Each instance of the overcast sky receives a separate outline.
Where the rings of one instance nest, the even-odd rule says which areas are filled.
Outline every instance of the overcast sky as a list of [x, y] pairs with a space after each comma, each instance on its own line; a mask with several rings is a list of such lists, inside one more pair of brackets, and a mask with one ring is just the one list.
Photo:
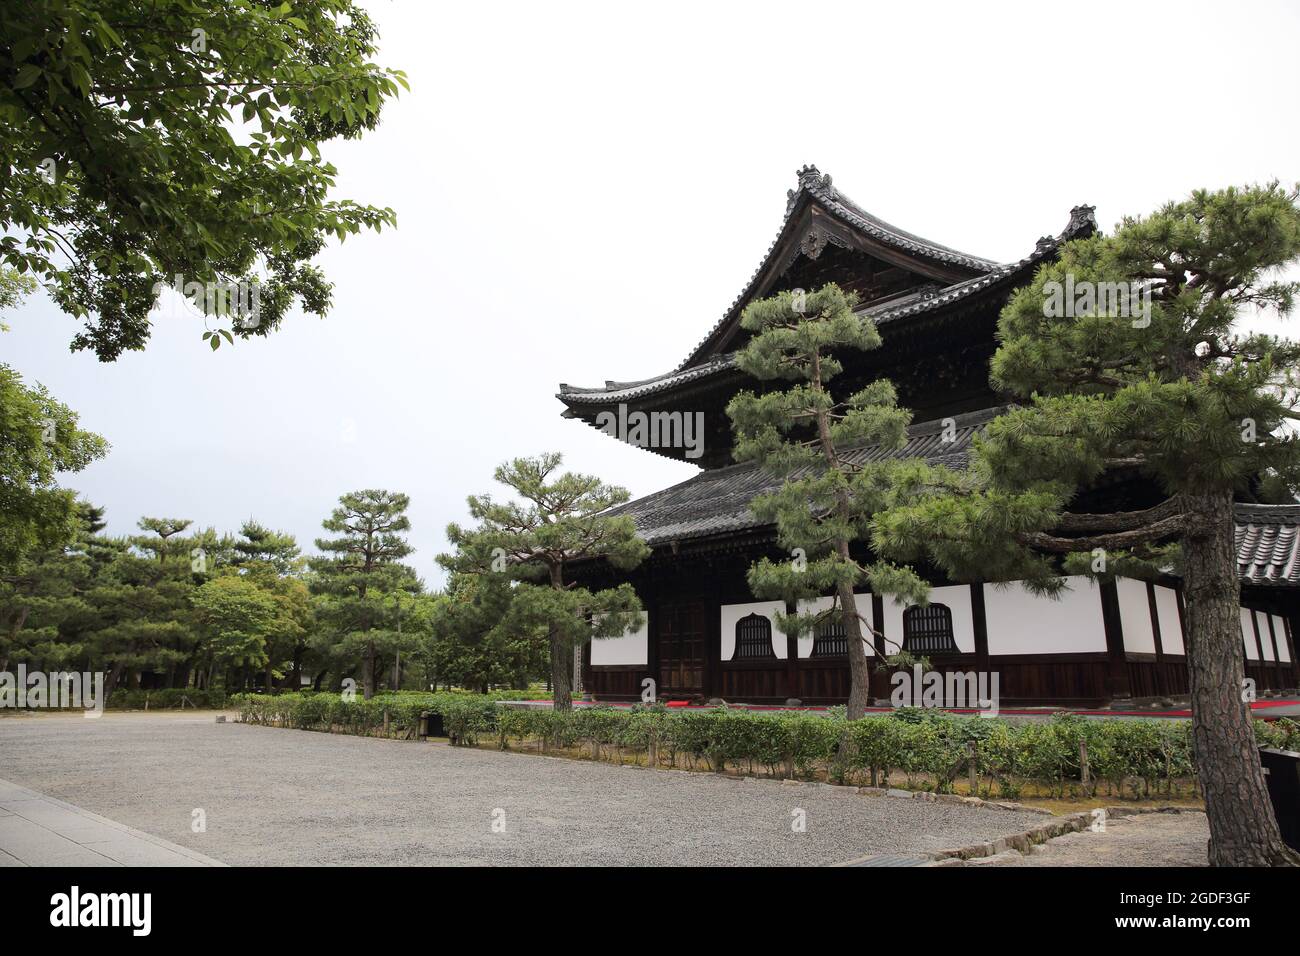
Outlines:
[[855, 3], [461, 4], [372, 0], [384, 65], [407, 70], [412, 91], [386, 107], [379, 130], [326, 151], [340, 171], [337, 197], [396, 209], [399, 228], [330, 247], [319, 260], [335, 287], [333, 312], [324, 320], [295, 315], [271, 338], [209, 352], [201, 318], [158, 314], [149, 348], [106, 365], [66, 347], [79, 326], [40, 295], [8, 316], [0, 358], [80, 412], [83, 424], [112, 441], [108, 457], [64, 482], [107, 509], [110, 533], [132, 533], [140, 515], [179, 517], [232, 532], [249, 516], [311, 542], [341, 492], [383, 486], [411, 494], [413, 563], [432, 586], [442, 579], [433, 562], [449, 520], [465, 520], [465, 495], [490, 490], [493, 466], [509, 457], [559, 449], [570, 468], [596, 473], [641, 495], [687, 478], [695, 469], [628, 446], [561, 416], [556, 387], [649, 377], [678, 365], [738, 294], [776, 234], [797, 167], [814, 163], [857, 203], [905, 229], [973, 254], [1004, 261], [1027, 255], [1038, 237], [1061, 231], [1074, 204], [1093, 203], [1103, 228], [1196, 188], [1300, 176], [1300, 135], [1295, 124], [1300, 16], [1295, 4], [1193, 4], [875, 4]]

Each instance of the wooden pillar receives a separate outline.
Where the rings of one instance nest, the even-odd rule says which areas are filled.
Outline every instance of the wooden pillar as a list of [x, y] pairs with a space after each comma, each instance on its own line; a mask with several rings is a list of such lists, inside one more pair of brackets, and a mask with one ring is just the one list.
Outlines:
[[884, 603], [882, 596], [871, 594], [873, 630], [873, 646], [876, 656], [877, 667], [873, 668], [871, 682], [873, 699], [888, 699], [891, 687], [888, 673], [883, 666], [884, 659], [888, 654], [887, 644], [884, 637], [885, 629]]
[[[652, 593], [648, 600], [644, 601], [647, 617], [647, 674], [655, 683], [656, 699], [662, 691], [660, 687], [659, 635], [660, 619], [657, 595]], [[638, 681], [637, 694], [641, 693], [642, 689]]]
[[972, 618], [977, 671], [988, 672], [990, 665], [989, 658], [987, 620], [986, 613], [984, 587], [983, 582], [970, 583]]
[[707, 575], [712, 584], [705, 596], [705, 612], [708, 616], [705, 631], [705, 662], [703, 682], [703, 694], [706, 700], [722, 696], [720, 684], [721, 630], [722, 579], [725, 569], [712, 562], [707, 565]]
[[[795, 636], [786, 634], [786, 671], [787, 699], [794, 698], [801, 698], [799, 687], [799, 674], [798, 641]], [[785, 614], [791, 615], [797, 612], [797, 603], [788, 600], [785, 605]]]
[[1132, 695], [1131, 686], [1124, 644], [1117, 588], [1114, 579], [1101, 582], [1099, 589], [1108, 657], [1107, 692], [1111, 701], [1131, 699]]

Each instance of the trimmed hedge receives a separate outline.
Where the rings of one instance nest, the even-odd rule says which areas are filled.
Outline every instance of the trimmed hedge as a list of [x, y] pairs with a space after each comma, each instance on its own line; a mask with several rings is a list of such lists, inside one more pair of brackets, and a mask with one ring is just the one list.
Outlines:
[[441, 715], [452, 744], [476, 744], [478, 735], [494, 728], [498, 697], [457, 692], [401, 692], [379, 694], [367, 701], [360, 697], [346, 701], [339, 693], [294, 693], [274, 695], [238, 695], [231, 700], [240, 709], [240, 720], [249, 723], [371, 736], [382, 734], [387, 714], [389, 735], [411, 739], [417, 735], [420, 715], [424, 712]]
[[[1039, 793], [1064, 796], [1067, 791], [1092, 795], [1103, 785], [1111, 795], [1173, 794], [1179, 783], [1195, 777], [1190, 721], [1087, 719], [1062, 713], [1050, 719], [1013, 721], [960, 716], [932, 710], [907, 709], [850, 722], [837, 712], [824, 717], [802, 712], [753, 712], [726, 708], [672, 711], [660, 705], [622, 709], [601, 706], [564, 711], [499, 707], [492, 696], [453, 692], [425, 693], [405, 692], [346, 702], [337, 694], [246, 695], [235, 699], [245, 722], [366, 735], [381, 734], [387, 712], [390, 736], [415, 738], [420, 712], [439, 713], [454, 744], [471, 745], [490, 735], [503, 750], [517, 744], [542, 751], [584, 749], [594, 759], [707, 769], [885, 785], [902, 775], [908, 787], [947, 792], [974, 767], [980, 794], [1015, 798], [1031, 783]], [[1300, 751], [1300, 724], [1284, 719], [1274, 723], [1254, 722], [1259, 745]], [[1086, 745], [1090, 782], [1083, 786], [1080, 743]]]
[[[890, 715], [853, 721], [800, 713], [759, 713], [721, 708], [703, 711], [670, 712], [657, 707], [622, 710], [597, 707], [566, 712], [502, 709], [496, 716], [496, 737], [500, 748], [530, 742], [539, 750], [587, 747], [592, 757], [623, 762], [628, 755], [649, 765], [689, 766], [791, 777], [825, 776], [827, 780], [885, 785], [892, 776], [903, 775], [907, 786], [951, 792], [955, 781], [974, 767], [981, 794], [1016, 798], [1030, 782], [1041, 792], [1063, 797], [1068, 790], [1093, 795], [1103, 784], [1109, 793], [1148, 796], [1162, 791], [1172, 795], [1178, 782], [1195, 777], [1189, 722], [1158, 720], [1089, 720], [1065, 713], [1048, 720], [1014, 722], [905, 709]], [[1254, 722], [1259, 745], [1300, 750], [1300, 724], [1285, 719], [1273, 724]], [[1090, 782], [1083, 786], [1080, 743], [1086, 744]]]
[[131, 690], [118, 688], [109, 698], [106, 705], [108, 709], [140, 710], [149, 709], [171, 709], [192, 706], [201, 709], [221, 709], [227, 707], [227, 694], [222, 690], [201, 690], [193, 688], [166, 688], [150, 690]]

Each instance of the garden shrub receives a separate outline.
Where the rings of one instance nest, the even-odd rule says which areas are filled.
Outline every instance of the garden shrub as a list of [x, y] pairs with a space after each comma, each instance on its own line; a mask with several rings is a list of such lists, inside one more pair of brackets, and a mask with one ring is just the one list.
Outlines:
[[[650, 704], [623, 709], [601, 706], [557, 712], [550, 709], [499, 706], [499, 697], [455, 692], [402, 692], [346, 701], [337, 693], [241, 695], [231, 698], [245, 722], [367, 735], [382, 734], [386, 713], [389, 736], [415, 737], [421, 712], [440, 714], [449, 737], [457, 745], [473, 745], [486, 734], [501, 747], [534, 746], [539, 750], [581, 747], [594, 758], [621, 761], [630, 752], [638, 763], [676, 765], [680, 756], [694, 767], [796, 777], [825, 776], [841, 782], [855, 772], [867, 773], [872, 785], [888, 786], [891, 773], [904, 774], [909, 786], [929, 786], [948, 793], [974, 757], [979, 793], [1016, 799], [1028, 784], [1058, 796], [1081, 787], [1080, 743], [1086, 743], [1090, 778], [1084, 793], [1091, 796], [1103, 781], [1112, 794], [1139, 796], [1173, 792], [1175, 783], [1195, 775], [1189, 723], [1161, 720], [1090, 720], [1064, 713], [1045, 721], [958, 716], [941, 711], [908, 709], [848, 722], [841, 713], [754, 712], [724, 707], [681, 711]], [[1271, 723], [1255, 722], [1258, 745], [1300, 750], [1300, 724], [1284, 719]]]

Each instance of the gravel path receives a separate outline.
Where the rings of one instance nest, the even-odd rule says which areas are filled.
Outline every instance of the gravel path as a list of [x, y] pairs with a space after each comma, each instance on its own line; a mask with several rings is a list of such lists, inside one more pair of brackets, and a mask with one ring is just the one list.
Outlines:
[[981, 860], [967, 861], [966, 865], [1002, 866], [1093, 867], [1208, 866], [1207, 845], [1209, 832], [1205, 814], [1200, 812], [1146, 813], [1108, 819], [1104, 832], [1085, 831], [1069, 833], [1034, 848], [1028, 856], [1013, 852]]
[[[871, 854], [904, 854], [974, 844], [1026, 829], [1044, 819], [1037, 814], [859, 795], [847, 788], [729, 779], [715, 776], [624, 768], [606, 764], [214, 722], [212, 714], [108, 714], [97, 720], [57, 715], [0, 718], [0, 777], [233, 864], [813, 865], [840, 862]], [[194, 809], [205, 811], [206, 833], [190, 832]], [[793, 832], [796, 810], [804, 811], [806, 832]]]

